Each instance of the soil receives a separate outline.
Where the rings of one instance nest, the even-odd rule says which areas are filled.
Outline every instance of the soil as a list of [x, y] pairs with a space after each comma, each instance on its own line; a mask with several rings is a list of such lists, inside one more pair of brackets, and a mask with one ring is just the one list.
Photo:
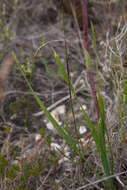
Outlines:
[[[55, 110], [59, 105], [65, 106], [65, 111], [63, 114], [57, 113], [58, 120], [62, 123], [62, 126], [66, 126], [66, 119], [70, 127], [72, 139], [75, 137], [74, 123], [70, 103], [68, 86], [62, 78], [58, 69], [56, 61], [54, 57], [54, 51], [58, 54], [65, 69], [67, 66], [66, 62], [65, 39], [67, 44], [68, 58], [70, 74], [72, 83], [76, 89], [77, 95], [81, 103], [86, 106], [87, 114], [96, 126], [97, 117], [96, 112], [92, 98], [91, 91], [87, 78], [87, 71], [83, 55], [83, 52], [78, 34], [79, 30], [72, 15], [64, 12], [64, 27], [63, 26], [62, 11], [56, 2], [48, 0], [32, 0], [23, 0], [14, 5], [13, 1], [6, 1], [2, 0], [0, 3], [0, 10], [5, 2], [6, 10], [5, 14], [1, 12], [1, 16], [3, 29], [0, 27], [1, 33], [6, 34], [0, 42], [0, 55], [1, 63], [6, 64], [6, 60], [14, 51], [20, 65], [25, 69], [27, 81], [30, 81], [32, 87], [46, 107], [51, 111]], [[100, 160], [98, 156], [95, 158], [96, 149], [92, 140], [88, 143], [90, 133], [86, 122], [77, 101], [73, 98], [73, 105], [75, 113], [76, 123], [77, 127], [86, 126], [86, 133], [80, 134], [80, 138], [84, 140], [85, 156], [85, 160], [81, 164], [79, 157], [68, 147], [63, 139], [59, 136], [55, 130], [47, 127], [48, 121], [28, 87], [27, 83], [21, 73], [17, 63], [11, 69], [6, 79], [5, 90], [5, 97], [1, 100], [0, 113], [0, 124], [1, 128], [0, 135], [0, 139], [1, 153], [3, 150], [3, 145], [7, 136], [6, 127], [12, 128], [10, 143], [13, 148], [20, 148], [22, 138], [24, 143], [24, 153], [25, 158], [30, 158], [33, 153], [40, 156], [38, 159], [43, 160], [46, 165], [40, 181], [40, 178], [31, 178], [29, 184], [29, 190], [43, 189], [75, 190], [87, 183], [98, 180], [98, 178], [92, 170], [95, 166], [95, 172], [99, 173], [100, 165]], [[101, 77], [101, 88], [104, 99], [107, 119], [108, 129], [115, 136], [111, 136], [113, 139], [112, 146], [115, 146], [114, 152], [115, 158], [115, 167], [114, 172], [119, 173], [125, 171], [127, 167], [126, 160], [127, 153], [125, 150], [127, 144], [122, 145], [115, 140], [120, 139], [120, 134], [118, 114], [114, 92], [114, 87], [112, 78], [104, 69], [109, 61], [106, 56], [106, 43], [107, 38], [111, 39], [117, 34], [118, 23], [124, 26], [127, 17], [126, 13], [127, 9], [127, 2], [122, 8], [121, 1], [113, 4], [107, 5], [92, 3], [88, 3], [88, 12], [89, 26], [88, 30], [89, 36], [89, 46], [93, 68], [93, 73], [95, 80], [95, 84], [97, 84], [97, 80], [95, 68], [96, 60], [93, 48], [92, 37], [90, 22], [92, 20], [95, 29], [99, 66], [99, 70]], [[75, 158], [73, 162], [69, 160], [63, 160], [63, 155], [54, 148], [49, 148], [47, 144], [42, 141], [39, 145], [36, 141], [36, 136], [42, 128], [45, 132], [45, 139], [50, 139], [52, 143], [60, 145], [65, 153], [69, 151], [69, 157]], [[126, 174], [122, 174], [120, 179], [116, 178], [116, 189], [123, 189], [123, 182], [125, 189], [127, 184], [126, 179]], [[104, 189], [100, 183], [86, 187], [85, 189]], [[51, 158], [58, 158], [59, 162], [55, 165]], [[41, 157], [37, 147], [42, 150]], [[18, 160], [16, 154], [12, 161]], [[39, 48], [42, 44], [46, 44], [43, 48]], [[83, 38], [83, 31], [80, 24], [81, 32]], [[65, 26], [65, 35], [63, 30]], [[103, 175], [101, 172], [99, 175]]]

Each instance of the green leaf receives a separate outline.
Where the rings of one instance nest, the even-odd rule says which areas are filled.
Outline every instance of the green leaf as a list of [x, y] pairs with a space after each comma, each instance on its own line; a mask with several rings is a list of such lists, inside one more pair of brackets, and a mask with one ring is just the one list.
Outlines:
[[100, 109], [101, 117], [102, 120], [105, 121], [105, 115], [104, 104], [102, 96], [99, 90], [98, 95], [98, 100]]
[[46, 137], [46, 142], [48, 145], [49, 146], [50, 146], [52, 141], [50, 136]]
[[40, 129], [39, 129], [38, 133], [43, 137], [45, 137], [45, 130], [46, 129], [42, 128]]
[[7, 174], [7, 177], [13, 180], [15, 177], [16, 179], [17, 174], [20, 170], [19, 165], [13, 165], [9, 170]]
[[54, 56], [58, 66], [59, 71], [62, 77], [66, 82], [67, 84], [68, 82], [68, 77], [67, 73], [64, 68], [64, 67], [61, 62], [59, 55], [55, 52], [54, 51]]
[[4, 171], [8, 165], [8, 161], [5, 159], [3, 155], [1, 155], [0, 158], [0, 177], [4, 177], [2, 176]]
[[90, 56], [87, 50], [85, 50], [85, 57], [86, 65], [89, 71], [91, 68], [91, 61]]
[[59, 135], [63, 138], [64, 138], [64, 139], [67, 143], [74, 151], [79, 152], [79, 150], [77, 148], [76, 143], [72, 140], [71, 136], [68, 135], [61, 127], [58, 123], [53, 117], [44, 105], [43, 103], [38, 96], [37, 96], [28, 80], [27, 79], [25, 74], [23, 70], [22, 69], [21, 65], [19, 63], [18, 66], [27, 83], [28, 86], [32, 92], [37, 102], [42, 109], [49, 120], [53, 125], [54, 127], [57, 131]]
[[95, 32], [94, 27], [92, 22], [90, 22], [91, 26], [92, 33], [93, 39], [94, 50], [96, 57], [97, 55], [97, 50], [96, 43]]
[[9, 126], [5, 126], [5, 131], [8, 133], [10, 133], [10, 127]]

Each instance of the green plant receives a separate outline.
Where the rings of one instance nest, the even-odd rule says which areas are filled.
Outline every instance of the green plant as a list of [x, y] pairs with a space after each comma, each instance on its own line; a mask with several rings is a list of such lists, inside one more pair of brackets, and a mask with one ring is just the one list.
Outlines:
[[4, 176], [4, 172], [5, 172], [8, 165], [8, 161], [5, 159], [3, 155], [0, 155], [0, 177], [3, 178]]
[[[113, 172], [113, 165], [110, 165], [110, 164], [107, 157], [106, 144], [105, 135], [107, 131], [106, 126], [105, 119], [105, 115], [103, 99], [100, 92], [100, 90], [98, 87], [98, 97], [97, 99], [95, 87], [92, 70], [90, 57], [89, 53], [88, 40], [88, 30], [87, 19], [87, 4], [86, 0], [82, 0], [82, 4], [83, 20], [84, 26], [83, 24], [84, 30], [84, 47], [86, 64], [88, 72], [88, 77], [91, 88], [92, 93], [95, 105], [96, 110], [97, 112], [98, 124], [97, 131], [94, 126], [88, 117], [84, 110], [83, 110], [85, 118], [89, 124], [89, 127], [91, 131], [91, 135], [92, 135], [96, 144], [98, 151], [100, 152], [101, 160], [106, 176], [108, 176], [112, 174]], [[91, 25], [93, 37], [94, 47], [95, 56], [97, 57], [96, 43], [95, 38], [95, 34], [94, 29], [92, 23]], [[112, 178], [109, 182], [110, 187], [113, 190], [114, 188], [114, 187], [113, 183]], [[112, 160], [111, 164], [112, 162], [113, 164], [113, 158], [110, 144], [108, 141], [110, 149], [110, 153]], [[97, 62], [96, 60], [96, 68], [98, 72]], [[106, 189], [108, 189], [109, 188], [106, 184]]]
[[[31, 82], [32, 74], [29, 79], [28, 74], [32, 73], [31, 71], [30, 64], [28, 58], [27, 68], [26, 70], [21, 66], [14, 52], [13, 53], [13, 57], [14, 57], [18, 67], [20, 70], [30, 90], [33, 94], [37, 102], [57, 131], [59, 135], [63, 138], [68, 145], [69, 145], [73, 152], [71, 161], [73, 162], [73, 158], [77, 155], [80, 157], [80, 161], [85, 161], [85, 153], [84, 148], [81, 144], [79, 135], [78, 128], [75, 121], [75, 114], [73, 109], [73, 105], [72, 96], [73, 96], [80, 106], [86, 122], [87, 122], [92, 137], [96, 145], [96, 147], [100, 156], [101, 161], [103, 169], [101, 167], [100, 171], [92, 171], [99, 179], [102, 178], [100, 182], [101, 182], [105, 189], [114, 189], [114, 183], [113, 179], [114, 168], [113, 155], [110, 142], [110, 138], [108, 132], [106, 121], [105, 110], [105, 103], [102, 96], [100, 86], [100, 81], [98, 69], [97, 54], [96, 41], [94, 28], [91, 22], [93, 38], [94, 50], [96, 58], [96, 62], [97, 80], [98, 82], [97, 87], [97, 91], [94, 83], [92, 70], [91, 57], [89, 52], [88, 45], [87, 25], [83, 27], [85, 32], [84, 35], [84, 55], [88, 73], [88, 78], [92, 93], [92, 97], [93, 97], [97, 114], [97, 122], [96, 124], [92, 122], [87, 113], [83, 108], [81, 103], [71, 82], [69, 69], [68, 58], [68, 53], [67, 44], [66, 40], [61, 41], [65, 44], [65, 51], [67, 66], [67, 72], [62, 64], [60, 57], [54, 49], [53, 51], [55, 60], [57, 64], [60, 77], [65, 81], [69, 89], [70, 97], [71, 110], [73, 114], [75, 132], [75, 136], [72, 136], [71, 132], [71, 128], [66, 120], [65, 127], [61, 127], [58, 122], [54, 119], [44, 104], [37, 95], [31, 85], [32, 81]], [[32, 176], [38, 176], [41, 167], [29, 167], [25, 166], [23, 169], [23, 174], [21, 178], [24, 184], [27, 186], [27, 183]], [[126, 99], [126, 81], [124, 84], [124, 93], [119, 94], [119, 111], [122, 129], [122, 138], [125, 140], [124, 122], [123, 117], [123, 109], [126, 116], [127, 114], [123, 104], [121, 107], [121, 101], [124, 105], [123, 97], [125, 94], [125, 101]], [[45, 130], [41, 129], [38, 132], [49, 146], [50, 147], [52, 141], [51, 137], [45, 137]], [[49, 75], [51, 74], [50, 69], [48, 65], [41, 54], [39, 54], [39, 58], [45, 66], [47, 70]], [[55, 167], [58, 163], [58, 159], [57, 156], [50, 156], [50, 161]], [[43, 41], [37, 52], [35, 57], [37, 56], [41, 48], [44, 48], [47, 44], [51, 43]], [[86, 19], [87, 24], [87, 12], [85, 6], [84, 20]], [[15, 176], [16, 172], [14, 168], [11, 168], [13, 175], [9, 177]], [[108, 176], [104, 182], [102, 177], [104, 175]], [[58, 150], [62, 155], [66, 157], [62, 151]], [[89, 169], [92, 166], [89, 164]]]
[[[73, 88], [71, 83], [70, 82], [70, 87], [72, 94], [73, 94], [80, 105], [85, 119], [87, 122], [91, 132], [91, 134], [96, 144], [96, 145], [101, 157], [102, 164], [104, 168], [105, 173], [107, 176], [111, 175], [113, 171], [111, 170], [112, 166], [110, 165], [107, 157], [106, 144], [105, 135], [107, 132], [105, 121], [104, 105], [102, 97], [100, 93], [99, 94], [98, 98], [100, 110], [100, 118], [98, 122], [98, 129], [96, 129], [94, 125], [89, 118], [87, 114], [83, 108]], [[58, 132], [60, 136], [62, 136], [72, 149], [80, 155], [81, 159], [83, 159], [83, 154], [81, 150], [81, 149], [78, 148], [81, 146], [77, 146], [79, 142], [77, 141], [72, 140], [71, 136], [70, 135], [70, 131], [69, 133], [60, 127], [59, 125], [54, 118], [53, 118], [44, 105], [34, 91], [31, 86], [25, 75], [25, 74], [19, 64], [18, 65], [29, 87], [33, 93], [39, 105], [43, 110], [50, 121], [56, 129]], [[60, 60], [59, 56], [58, 56], [55, 51], [55, 58], [58, 65], [59, 70], [61, 74], [61, 76], [67, 83], [68, 85], [68, 76]], [[110, 184], [112, 184], [112, 180], [108, 180], [110, 181]], [[110, 152], [112, 156], [111, 148], [110, 151]], [[111, 144], [108, 141], [109, 145]], [[90, 60], [90, 56], [89, 59], [87, 60]]]

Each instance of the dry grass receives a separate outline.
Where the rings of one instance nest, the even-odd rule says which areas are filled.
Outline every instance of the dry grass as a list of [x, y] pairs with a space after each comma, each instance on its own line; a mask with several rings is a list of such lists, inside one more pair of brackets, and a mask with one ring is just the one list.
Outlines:
[[[50, 1], [50, 5], [55, 12], [56, 10], [56, 16], [53, 21], [48, 15], [47, 8], [49, 4], [40, 2], [26, 0], [13, 5], [13, 2], [7, 3], [1, 0], [0, 7], [3, 11], [0, 14], [3, 23], [0, 30], [3, 35], [0, 48], [1, 52], [0, 57], [3, 63], [0, 68], [0, 99], [4, 98], [1, 103], [0, 138], [0, 190], [39, 190], [43, 189], [54, 190], [58, 189], [65, 190], [96, 189], [105, 189], [102, 182], [106, 180], [97, 149], [91, 137], [87, 127], [88, 132], [81, 137], [83, 147], [85, 151], [84, 155], [85, 160], [81, 162], [80, 158], [73, 153], [72, 149], [67, 146], [64, 140], [57, 135], [56, 132], [48, 130], [43, 117], [36, 115], [40, 110], [22, 77], [17, 67], [14, 68], [14, 61], [10, 57], [3, 61], [3, 57], [9, 54], [14, 50], [21, 64], [28, 71], [27, 61], [31, 66], [33, 56], [40, 44], [43, 36], [47, 41], [56, 40], [64, 40], [64, 35], [62, 30], [61, 15], [61, 11], [57, 12], [55, 5]], [[108, 28], [109, 31], [103, 31], [101, 26], [95, 24], [96, 38], [99, 51], [98, 52], [99, 74], [101, 91], [105, 104], [106, 122], [114, 157], [114, 174], [115, 188], [121, 190], [126, 188], [127, 166], [126, 162], [127, 154], [126, 148], [127, 146], [126, 126], [127, 122], [126, 115], [126, 82], [127, 84], [126, 75], [127, 25], [126, 25], [123, 12], [123, 15], [117, 24], [112, 24], [112, 29]], [[41, 99], [49, 108], [54, 109], [53, 105], [58, 102], [66, 105], [67, 110], [66, 117], [71, 125], [71, 130], [72, 138], [74, 133], [72, 118], [68, 104], [68, 93], [66, 85], [61, 79], [57, 70], [54, 59], [51, 56], [53, 47], [57, 51], [64, 64], [65, 60], [65, 55], [64, 45], [60, 43], [52, 43], [41, 51], [43, 58], [48, 62], [43, 65], [40, 57], [36, 61], [31, 83]], [[83, 65], [83, 56], [76, 31], [71, 25], [72, 20], [66, 14], [65, 19], [67, 30], [67, 40], [71, 65], [72, 82], [80, 99], [81, 103], [86, 105], [88, 114], [92, 121], [96, 123], [96, 116], [94, 107], [90, 92], [90, 87], [87, 78], [86, 70]], [[74, 100], [77, 124], [82, 123], [87, 126], [85, 121], [76, 101]], [[52, 142], [61, 146], [62, 154], [50, 145]], [[92, 61], [95, 65], [95, 58], [92, 50], [93, 46], [91, 42], [90, 48]], [[36, 136], [40, 132], [42, 136], [38, 142]], [[62, 126], [67, 126], [63, 117]], [[97, 84], [96, 76], [96, 72], [94, 72], [95, 83]], [[47, 14], [47, 24], [43, 19]], [[89, 28], [89, 38], [92, 43], [90, 30]], [[29, 72], [26, 75], [29, 80]], [[45, 131], [39, 131], [41, 127]], [[4, 10], [6, 6], [6, 12], [3, 13]], [[84, 89], [79, 89], [84, 85]], [[116, 14], [117, 19], [120, 18]]]

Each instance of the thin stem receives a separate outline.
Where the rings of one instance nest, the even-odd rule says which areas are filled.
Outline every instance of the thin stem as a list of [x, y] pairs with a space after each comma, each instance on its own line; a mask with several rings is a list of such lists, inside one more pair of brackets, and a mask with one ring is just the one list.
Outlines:
[[84, 37], [84, 45], [85, 51], [86, 49], [89, 53], [88, 42], [88, 23], [87, 8], [87, 0], [82, 0], [82, 9], [83, 19], [83, 23]]
[[[87, 0], [82, 0], [82, 8], [83, 20], [84, 36], [84, 48], [89, 54], [88, 39], [88, 23], [87, 8]], [[98, 100], [96, 94], [95, 85], [94, 80], [93, 73], [90, 68], [86, 68], [88, 69], [88, 80], [91, 88], [92, 94], [94, 101], [95, 106], [97, 113], [97, 117], [99, 121], [100, 118], [100, 110]]]

